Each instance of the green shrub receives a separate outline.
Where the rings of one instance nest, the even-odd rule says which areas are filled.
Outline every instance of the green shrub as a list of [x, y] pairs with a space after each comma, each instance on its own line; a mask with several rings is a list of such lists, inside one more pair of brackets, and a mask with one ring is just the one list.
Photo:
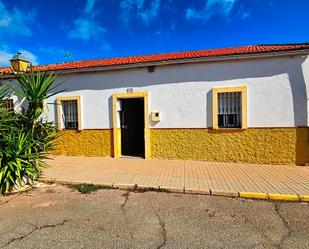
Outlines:
[[96, 191], [100, 189], [112, 189], [112, 187], [108, 186], [101, 185], [87, 184], [73, 184], [69, 186], [71, 187], [70, 188], [78, 190], [79, 192], [84, 194], [88, 194], [92, 192]]
[[[27, 183], [32, 183], [40, 174], [41, 169], [44, 165], [43, 160], [47, 158], [48, 152], [53, 149], [53, 143], [57, 135], [56, 128], [53, 123], [43, 120], [42, 115], [45, 100], [49, 97], [61, 91], [53, 92], [61, 83], [55, 84], [56, 76], [47, 72], [34, 72], [31, 66], [30, 72], [17, 75], [17, 80], [19, 84], [20, 90], [13, 86], [7, 85], [0, 87], [0, 193], [6, 193], [22, 186]], [[19, 98], [24, 100], [28, 107], [24, 114], [19, 113], [6, 109], [4, 104], [6, 100], [12, 93], [19, 96]]]
[[32, 142], [31, 141], [29, 133], [22, 131], [10, 131], [3, 136], [4, 140], [6, 143], [4, 148], [1, 148], [0, 160], [0, 177], [1, 181], [0, 190], [3, 193], [10, 191], [14, 186], [19, 187], [23, 186], [22, 181], [25, 183], [33, 181], [39, 174], [40, 165], [38, 153], [36, 152]]

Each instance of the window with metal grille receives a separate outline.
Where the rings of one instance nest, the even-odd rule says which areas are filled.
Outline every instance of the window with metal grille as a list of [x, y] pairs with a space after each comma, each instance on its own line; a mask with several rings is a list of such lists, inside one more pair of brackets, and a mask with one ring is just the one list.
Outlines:
[[65, 130], [66, 129], [78, 129], [78, 104], [77, 100], [63, 100], [61, 101], [62, 111], [62, 118]]
[[224, 93], [218, 93], [218, 127], [221, 128], [241, 128], [241, 92], [228, 92]]
[[5, 108], [8, 110], [13, 110], [14, 106], [13, 101], [13, 99], [9, 99], [5, 101]]

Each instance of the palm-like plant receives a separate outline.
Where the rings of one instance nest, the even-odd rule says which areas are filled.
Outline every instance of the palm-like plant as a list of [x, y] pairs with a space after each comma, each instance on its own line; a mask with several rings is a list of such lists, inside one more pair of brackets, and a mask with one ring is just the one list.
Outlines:
[[44, 107], [44, 100], [45, 100], [54, 95], [63, 91], [64, 90], [60, 90], [53, 92], [55, 90], [63, 83], [55, 83], [56, 75], [52, 73], [46, 72], [48, 71], [40, 72], [41, 71], [34, 72], [33, 68], [31, 65], [29, 73], [23, 74], [19, 74], [17, 78], [18, 83], [21, 90], [16, 89], [18, 88], [8, 86], [12, 91], [22, 99], [26, 99], [28, 103], [28, 109], [25, 116], [28, 118], [29, 123], [32, 127], [42, 114]]
[[21, 181], [33, 181], [37, 177], [39, 173], [40, 163], [40, 159], [38, 155], [33, 146], [33, 141], [31, 141], [29, 133], [20, 130], [16, 132], [10, 131], [4, 135], [4, 139], [7, 143], [1, 152], [0, 167], [0, 180], [1, 178], [0, 190], [3, 194], [9, 191], [14, 187], [19, 187], [23, 185]]
[[[26, 182], [31, 182], [39, 176], [41, 168], [44, 166], [43, 159], [47, 158], [47, 154], [53, 147], [53, 142], [57, 136], [55, 126], [50, 122], [44, 121], [41, 117], [44, 109], [44, 100], [62, 91], [53, 91], [59, 87], [61, 83], [55, 83], [56, 75], [46, 72], [34, 72], [32, 66], [29, 73], [17, 75], [17, 80], [19, 84], [19, 89], [6, 84], [6, 89], [0, 87], [0, 192], [5, 194], [14, 188], [22, 186]], [[5, 109], [4, 104], [9, 94], [14, 93], [27, 102], [28, 107], [24, 115]]]

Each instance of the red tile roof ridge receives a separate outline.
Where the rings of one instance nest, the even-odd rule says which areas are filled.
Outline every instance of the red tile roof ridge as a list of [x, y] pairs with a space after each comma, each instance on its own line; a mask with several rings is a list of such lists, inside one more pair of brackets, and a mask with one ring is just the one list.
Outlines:
[[[51, 64], [41, 65], [34, 66], [34, 70], [43, 70], [41, 71], [49, 70], [51, 71], [66, 70], [88, 68], [112, 66], [120, 65], [137, 64], [156, 62], [168, 61], [206, 57], [228, 56], [235, 55], [252, 54], [274, 52], [278, 52], [294, 50], [309, 49], [309, 43], [294, 43], [292, 44], [268, 44], [252, 45], [232, 47], [220, 48], [214, 48], [202, 50], [182, 51], [153, 54], [137, 55], [118, 57], [95, 59], [83, 60], [67, 62], [63, 62]], [[12, 73], [10, 67], [2, 67], [0, 70], [0, 75], [8, 74]]]

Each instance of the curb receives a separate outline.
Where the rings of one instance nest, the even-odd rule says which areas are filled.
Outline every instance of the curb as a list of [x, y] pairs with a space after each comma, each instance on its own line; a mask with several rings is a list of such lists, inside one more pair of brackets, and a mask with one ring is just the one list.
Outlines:
[[260, 199], [265, 200], [269, 199], [269, 195], [265, 193], [249, 192], [239, 192], [239, 197], [242, 198], [256, 199]]
[[207, 190], [187, 188], [172, 187], [156, 186], [152, 186], [133, 184], [121, 184], [100, 182], [80, 181], [62, 180], [58, 180], [54, 178], [40, 178], [38, 181], [46, 183], [56, 183], [65, 185], [70, 184], [91, 184], [108, 187], [121, 190], [142, 192], [151, 191], [159, 192], [176, 193], [188, 194], [207, 195], [213, 196], [230, 197], [236, 198], [237, 197], [248, 199], [280, 201], [293, 202], [309, 202], [309, 195], [285, 194], [273, 194], [254, 192], [241, 192], [233, 191], [213, 190], [211, 189]]
[[[127, 190], [130, 191], [137, 189], [137, 185], [135, 184], [115, 184], [111, 185], [113, 189]], [[97, 184], [100, 185], [105, 186], [107, 185], [101, 184]]]
[[305, 195], [289, 194], [270, 194], [266, 193], [248, 192], [239, 192], [239, 197], [242, 198], [256, 199], [267, 200], [279, 201], [294, 202], [309, 202], [309, 195]]
[[281, 194], [269, 194], [269, 198], [270, 200], [279, 201], [286, 201], [297, 202], [302, 201], [302, 200], [299, 195], [295, 195]]
[[181, 194], [185, 193], [185, 189], [184, 188], [174, 187], [169, 187], [159, 186], [159, 190], [161, 190], [165, 192], [174, 193], [183, 193]]
[[239, 197], [239, 193], [235, 191], [230, 191], [214, 190], [209, 191], [211, 192], [211, 195], [216, 196], [234, 197]]
[[309, 195], [300, 195], [301, 200], [304, 202], [309, 202]]
[[210, 188], [209, 190], [193, 189], [189, 188], [185, 188], [184, 191], [184, 193], [189, 194], [193, 194], [206, 195], [210, 195], [211, 193]]

